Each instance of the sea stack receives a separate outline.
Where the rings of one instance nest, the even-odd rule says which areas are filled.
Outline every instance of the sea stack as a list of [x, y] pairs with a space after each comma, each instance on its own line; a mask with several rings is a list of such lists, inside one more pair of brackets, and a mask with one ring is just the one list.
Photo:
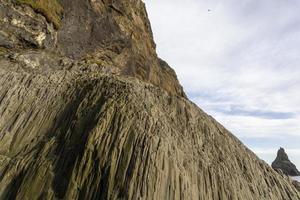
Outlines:
[[300, 173], [297, 168], [290, 160], [284, 149], [285, 148], [280, 148], [277, 153], [277, 156], [275, 160], [272, 164], [272, 168], [276, 170], [280, 170], [285, 174], [291, 176], [300, 176]]
[[173, 69], [157, 56], [150, 25], [144, 3], [140, 0], [0, 0], [0, 200], [53, 200], [57, 199], [74, 200], [236, 200], [300, 200], [300, 194], [288, 179], [275, 172], [268, 164], [261, 160], [233, 135], [214, 119], [199, 108], [186, 97]]

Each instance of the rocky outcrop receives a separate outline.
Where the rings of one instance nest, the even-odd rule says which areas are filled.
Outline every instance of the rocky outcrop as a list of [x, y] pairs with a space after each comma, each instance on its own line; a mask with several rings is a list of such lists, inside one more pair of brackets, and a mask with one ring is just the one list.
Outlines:
[[[0, 0], [0, 46], [9, 49], [30, 49], [35, 48], [47, 50], [68, 58], [84, 61], [91, 64], [104, 66], [110, 68], [114, 68], [117, 73], [123, 76], [131, 76], [158, 86], [168, 91], [169, 93], [181, 96], [185, 96], [182, 88], [178, 82], [176, 75], [171, 68], [158, 58], [155, 50], [155, 46], [150, 25], [144, 5], [140, 0], [114, 1], [94, 0], [90, 1], [86, 0], [61, 0], [64, 15], [59, 23], [59, 29], [57, 30], [50, 19], [59, 17], [51, 13], [56, 12], [45, 12], [50, 6], [42, 6], [43, 4], [48, 5], [50, 0], [39, 0], [40, 3], [34, 6], [31, 0], [17, 0], [17, 4], [10, 0]], [[29, 5], [47, 15], [56, 17], [45, 17], [35, 12]], [[20, 2], [28, 2], [21, 5]]]
[[300, 176], [300, 173], [296, 167], [290, 160], [288, 157], [288, 156], [283, 148], [280, 148], [278, 151], [277, 156], [275, 160], [272, 164], [273, 169], [277, 170], [281, 170], [284, 174], [291, 176]]
[[[60, 28], [53, 27], [51, 20], [38, 13], [26, 4], [16, 4], [11, 1], [0, 0], [1, 32], [2, 36], [0, 54], [0, 199], [17, 199], [24, 200], [47, 199], [122, 199], [163, 200], [167, 199], [234, 200], [293, 200], [300, 199], [300, 195], [288, 178], [277, 173], [248, 149], [236, 138], [221, 125], [186, 98], [173, 70], [156, 56], [154, 44], [144, 5], [140, 0], [110, 1], [61, 0], [64, 12]], [[40, 33], [46, 36], [39, 38]]]

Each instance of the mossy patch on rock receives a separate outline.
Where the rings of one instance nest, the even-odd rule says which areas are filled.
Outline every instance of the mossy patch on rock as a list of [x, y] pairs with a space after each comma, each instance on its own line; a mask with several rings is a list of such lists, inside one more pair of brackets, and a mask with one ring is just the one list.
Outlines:
[[35, 10], [38, 12], [39, 12], [44, 15], [49, 22], [53, 23], [56, 29], [57, 29], [60, 27], [61, 19], [62, 11], [63, 13], [63, 8], [60, 3], [59, 0], [16, 0], [16, 2], [22, 4], [26, 4], [30, 6]]

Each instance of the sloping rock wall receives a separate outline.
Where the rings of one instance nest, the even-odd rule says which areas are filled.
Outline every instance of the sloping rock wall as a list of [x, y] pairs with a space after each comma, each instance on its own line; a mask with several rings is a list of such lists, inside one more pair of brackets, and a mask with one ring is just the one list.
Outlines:
[[141, 199], [146, 200], [159, 199], [242, 200], [293, 200], [300, 199], [300, 195], [289, 179], [277, 173], [265, 163], [259, 159], [221, 125], [186, 98], [173, 70], [163, 61], [157, 57], [150, 27], [144, 5], [140, 0], [113, 1], [87, 0], [62, 0], [63, 13], [60, 26], [56, 26], [33, 6], [29, 4], [17, 4], [16, 1], [0, 0], [0, 168], [0, 200], [17, 199], [24, 200], [47, 199]]

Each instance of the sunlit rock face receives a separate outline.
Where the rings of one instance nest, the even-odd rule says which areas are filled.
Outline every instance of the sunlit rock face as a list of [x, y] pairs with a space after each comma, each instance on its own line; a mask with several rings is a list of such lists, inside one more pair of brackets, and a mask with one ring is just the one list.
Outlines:
[[[43, 3], [49, 0], [41, 0], [38, 5], [26, 0], [19, 1], [0, 0], [0, 177], [0, 199], [18, 199], [22, 200], [49, 199], [98, 199], [113, 200], [117, 199], [148, 200], [198, 199], [205, 200], [255, 200], [260, 199], [271, 200], [293, 200], [300, 199], [300, 195], [289, 179], [275, 171], [250, 151], [236, 138], [221, 125], [186, 98], [173, 70], [163, 61], [157, 57], [151, 31], [144, 4], [139, 0], [109, 1], [62, 0], [60, 6], [52, 7]], [[45, 10], [45, 5], [55, 10]]]
[[272, 167], [276, 170], [280, 170], [285, 174], [291, 176], [300, 176], [300, 173], [296, 167], [290, 160], [288, 157], [288, 156], [283, 148], [280, 148], [278, 151], [277, 156], [275, 160], [272, 164]]

